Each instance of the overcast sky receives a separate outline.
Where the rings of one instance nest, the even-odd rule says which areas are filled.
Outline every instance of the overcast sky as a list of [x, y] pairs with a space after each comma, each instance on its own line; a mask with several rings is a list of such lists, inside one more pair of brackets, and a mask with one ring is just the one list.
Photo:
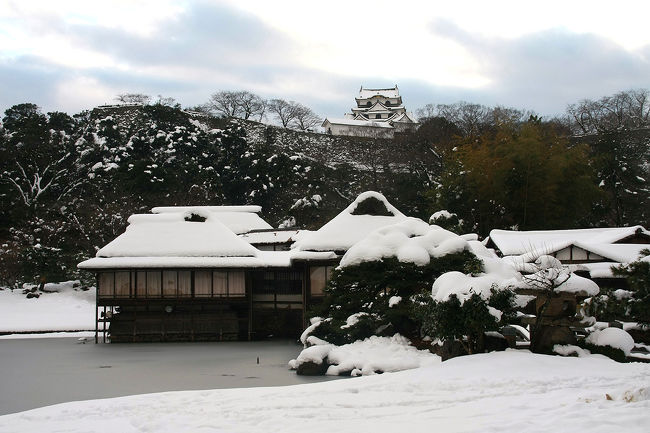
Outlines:
[[185, 107], [203, 103], [217, 90], [249, 90], [264, 97], [292, 99], [310, 106], [322, 116], [339, 117], [352, 107], [358, 87], [386, 87], [398, 84], [407, 108], [413, 111], [428, 103], [452, 103], [460, 100], [530, 109], [544, 115], [563, 114], [567, 104], [586, 98], [596, 98], [632, 88], [650, 88], [650, 2], [638, 0], [596, 1], [407, 1], [330, 1], [211, 0], [193, 1], [149, 0], [42, 0], [0, 0], [0, 111], [21, 102], [34, 102], [47, 111], [58, 110], [73, 113], [112, 101], [117, 93], [134, 92], [173, 97]]

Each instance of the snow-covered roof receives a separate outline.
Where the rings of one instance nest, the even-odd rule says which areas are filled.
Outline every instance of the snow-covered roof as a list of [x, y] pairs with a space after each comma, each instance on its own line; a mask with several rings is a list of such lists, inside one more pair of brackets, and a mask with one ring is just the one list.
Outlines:
[[241, 234], [256, 230], [266, 230], [274, 228], [257, 214], [262, 211], [260, 206], [252, 205], [245, 206], [186, 206], [164, 207], [154, 207], [151, 211], [155, 214], [186, 213], [209, 212], [217, 219], [232, 231], [237, 234]]
[[[375, 230], [390, 225], [403, 221], [408, 218], [389, 203], [381, 193], [369, 191], [361, 194], [344, 210], [318, 230], [305, 237], [294, 244], [294, 248], [301, 250], [322, 251], [346, 251], [354, 244]], [[366, 214], [358, 215], [353, 214], [360, 203], [372, 198], [379, 200], [391, 215], [370, 215]]]
[[[155, 214], [139, 214], [133, 215], [128, 219], [129, 225], [124, 233], [97, 252], [96, 257], [240, 257], [255, 257], [258, 251], [247, 242], [241, 239], [217, 218], [215, 213], [194, 209], [183, 213], [179, 212]], [[191, 214], [197, 214], [206, 219], [202, 222], [185, 221], [185, 217]]]
[[358, 99], [367, 99], [371, 98], [375, 96], [381, 96], [387, 98], [400, 98], [399, 91], [397, 86], [390, 88], [380, 88], [376, 89], [366, 88], [361, 87]]
[[251, 244], [280, 244], [292, 242], [312, 231], [291, 229], [289, 230], [272, 230], [258, 231], [241, 234], [240, 237]]
[[81, 269], [104, 269], [183, 268], [249, 268], [272, 267], [289, 267], [291, 263], [291, 253], [287, 251], [280, 252], [270, 251], [257, 251], [256, 256], [252, 257], [195, 257], [161, 256], [126, 257], [97, 257], [84, 261], [77, 266]]
[[262, 207], [257, 205], [225, 205], [223, 206], [164, 206], [151, 208], [152, 213], [172, 213], [192, 211], [196, 209], [200, 210], [204, 210], [212, 212], [235, 212], [258, 213], [262, 211]]
[[439, 257], [449, 254], [460, 252], [466, 249], [470, 249], [468, 242], [460, 236], [435, 225], [430, 225], [420, 219], [407, 217], [407, 218], [395, 224], [379, 228], [369, 234], [350, 248], [343, 257], [340, 263], [341, 267], [353, 266], [364, 262], [379, 261], [385, 258], [396, 258], [399, 262], [413, 263], [419, 266], [429, 265], [431, 257]]
[[410, 113], [405, 112], [390, 120], [393, 122], [408, 123], [418, 123], [414, 118], [412, 114]]
[[[639, 233], [650, 236], [650, 232], [640, 225], [631, 227], [601, 228], [562, 230], [538, 231], [512, 231], [495, 229], [490, 232], [490, 239], [504, 255], [520, 255], [537, 250], [552, 251], [563, 248], [573, 243], [590, 244], [611, 244]], [[558, 249], [559, 245], [565, 246]]]
[[[124, 269], [147, 268], [237, 268], [290, 267], [293, 260], [323, 260], [337, 257], [332, 252], [274, 251], [261, 251], [251, 245], [251, 242], [260, 243], [286, 242], [309, 233], [309, 231], [288, 230], [266, 231], [238, 236], [220, 220], [224, 214], [255, 215], [243, 209], [226, 212], [213, 212], [207, 207], [188, 207], [182, 212], [178, 212], [179, 208], [167, 211], [163, 208], [154, 208], [160, 213], [132, 215], [128, 220], [129, 224], [125, 232], [97, 252], [96, 256], [79, 264], [79, 269]], [[206, 219], [203, 221], [187, 221], [186, 218], [195, 215]]]
[[353, 107], [352, 110], [354, 112], [362, 112], [385, 113], [391, 113], [397, 111], [404, 110], [404, 106], [400, 105], [395, 106], [394, 104], [389, 106], [385, 105], [380, 102], [375, 102], [372, 106], [368, 107], [367, 106], [361, 107]]
[[539, 257], [545, 255], [550, 255], [571, 246], [577, 247], [589, 252], [594, 253], [613, 262], [624, 263], [628, 263], [639, 259], [639, 255], [641, 250], [649, 248], [650, 246], [646, 244], [595, 244], [566, 240], [568, 241], [555, 242], [537, 249], [527, 252], [519, 256], [510, 256], [515, 257], [524, 263], [534, 262]]
[[644, 244], [594, 244], [576, 243], [577, 246], [618, 263], [629, 263], [638, 260], [642, 250], [650, 248], [650, 245]]
[[376, 127], [379, 128], [392, 128], [392, 126], [385, 120], [389, 119], [383, 119], [383, 121], [379, 121], [379, 119], [370, 121], [366, 120], [359, 120], [344, 118], [326, 118], [322, 126], [326, 128], [326, 123], [343, 125], [354, 126]]
[[179, 268], [264, 268], [268, 267], [283, 268], [290, 267], [294, 260], [313, 261], [334, 259], [338, 256], [332, 252], [298, 251], [256, 251], [256, 257], [191, 257], [161, 256], [153, 257], [149, 256], [141, 257], [95, 257], [78, 264], [78, 268], [91, 270], [102, 269], [150, 269]]

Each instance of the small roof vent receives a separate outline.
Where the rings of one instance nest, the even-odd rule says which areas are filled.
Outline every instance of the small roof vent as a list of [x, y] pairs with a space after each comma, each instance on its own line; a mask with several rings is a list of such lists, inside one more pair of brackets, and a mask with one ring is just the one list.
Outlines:
[[205, 222], [207, 218], [196, 213], [190, 213], [189, 215], [185, 216], [184, 220], [188, 222]]

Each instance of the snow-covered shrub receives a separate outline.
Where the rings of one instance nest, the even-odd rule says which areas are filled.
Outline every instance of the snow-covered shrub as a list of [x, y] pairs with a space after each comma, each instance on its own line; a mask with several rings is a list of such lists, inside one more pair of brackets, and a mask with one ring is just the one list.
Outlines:
[[[374, 335], [391, 336], [398, 333], [407, 337], [419, 336], [421, 321], [416, 311], [419, 306], [419, 296], [430, 293], [431, 283], [442, 273], [455, 270], [467, 273], [476, 273], [481, 271], [481, 262], [470, 252], [465, 250], [461, 252], [431, 258], [427, 265], [419, 266], [413, 263], [401, 262], [394, 256], [377, 261], [362, 262], [358, 264], [337, 269], [325, 290], [325, 298], [323, 303], [313, 314], [332, 319], [314, 329], [312, 335], [334, 344], [348, 343]], [[353, 316], [357, 318], [355, 323], [350, 324], [348, 319]], [[397, 303], [390, 301], [400, 296], [401, 301]]]
[[596, 318], [600, 321], [611, 322], [609, 321], [620, 320], [631, 321], [630, 310], [630, 299], [633, 292], [620, 289], [603, 288], [599, 294], [588, 299], [584, 302], [585, 313]]
[[613, 275], [625, 277], [631, 293], [627, 301], [629, 309], [629, 317], [634, 320], [639, 322], [646, 327], [650, 327], [650, 249], [641, 250], [641, 259], [626, 265], [613, 268]]
[[293, 226], [297, 225], [306, 228], [316, 228], [314, 223], [321, 220], [320, 212], [323, 205], [323, 197], [319, 194], [313, 194], [310, 196], [305, 196], [295, 201], [289, 211], [289, 215], [283, 220], [293, 220]]
[[457, 214], [450, 212], [446, 210], [442, 210], [436, 212], [430, 216], [429, 221], [430, 224], [434, 224], [452, 232], [459, 234], [466, 232], [464, 225], [464, 221], [459, 218]]
[[627, 332], [622, 329], [610, 327], [592, 332], [584, 341], [583, 346], [587, 349], [594, 353], [602, 354], [619, 362], [625, 362], [627, 357], [631, 352], [635, 344], [633, 338]]
[[428, 336], [442, 340], [459, 341], [468, 354], [477, 353], [483, 351], [483, 339], [485, 332], [498, 330], [502, 326], [514, 319], [515, 313], [514, 292], [509, 289], [499, 289], [494, 285], [489, 294], [472, 292], [467, 296], [460, 298], [457, 294], [453, 293], [443, 300], [429, 298], [419, 309], [422, 320], [422, 330]]
[[321, 367], [320, 371], [328, 375], [348, 375], [355, 376], [398, 371], [426, 366], [434, 365], [440, 362], [440, 358], [425, 350], [418, 350], [412, 346], [407, 338], [397, 334], [390, 337], [382, 337], [374, 336], [348, 344], [338, 346], [331, 344], [319, 344], [304, 349], [296, 359], [292, 359], [288, 364], [290, 368], [300, 371], [307, 362]]

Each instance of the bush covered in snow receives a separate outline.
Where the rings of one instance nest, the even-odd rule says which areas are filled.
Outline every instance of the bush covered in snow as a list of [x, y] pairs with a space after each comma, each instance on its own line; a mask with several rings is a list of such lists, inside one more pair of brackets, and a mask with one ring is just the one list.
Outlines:
[[629, 288], [632, 293], [629, 300], [629, 314], [631, 318], [647, 326], [650, 326], [650, 249], [641, 250], [642, 258], [627, 265], [614, 268], [613, 272], [615, 276], [621, 276], [625, 277]]
[[502, 326], [514, 320], [515, 314], [514, 292], [509, 289], [499, 289], [495, 285], [490, 291], [489, 295], [472, 292], [469, 296], [459, 298], [458, 294], [452, 294], [442, 301], [430, 297], [419, 309], [422, 320], [422, 329], [425, 334], [431, 337], [446, 341], [453, 340], [460, 342], [468, 354], [483, 352], [483, 343], [485, 332], [498, 330]]
[[[418, 336], [421, 322], [416, 310], [419, 306], [419, 295], [430, 293], [431, 283], [442, 273], [453, 270], [471, 273], [481, 272], [481, 262], [468, 250], [431, 259], [427, 265], [419, 266], [413, 263], [401, 262], [394, 256], [377, 261], [364, 262], [335, 270], [327, 288], [323, 304], [313, 314], [331, 319], [313, 330], [313, 335], [334, 344], [345, 344], [374, 335], [391, 336], [396, 333], [409, 337]], [[402, 298], [399, 302], [395, 302], [396, 297]], [[350, 323], [351, 316], [356, 318]]]
[[432, 214], [429, 219], [429, 223], [437, 225], [445, 229], [458, 234], [465, 233], [466, 232], [463, 220], [459, 218], [457, 214], [450, 212], [446, 210], [441, 210]]
[[410, 344], [409, 340], [398, 334], [391, 337], [382, 337], [374, 336], [348, 344], [338, 346], [326, 343], [314, 345], [304, 349], [296, 359], [291, 360], [288, 364], [290, 368], [298, 370], [306, 363], [312, 363], [316, 365], [322, 365], [321, 371], [328, 375], [348, 375], [355, 376], [398, 371], [437, 364], [441, 359], [425, 350], [418, 350]]
[[646, 327], [650, 326], [650, 250], [641, 250], [641, 258], [629, 264], [611, 268], [614, 276], [625, 277], [628, 286], [628, 290], [604, 288], [599, 295], [591, 298], [587, 304], [587, 312], [602, 321], [622, 320], [638, 322]]
[[583, 342], [584, 348], [590, 350], [591, 353], [598, 353], [620, 362], [625, 362], [627, 357], [631, 352], [635, 345], [633, 338], [627, 332], [622, 329], [610, 327], [592, 332]]

